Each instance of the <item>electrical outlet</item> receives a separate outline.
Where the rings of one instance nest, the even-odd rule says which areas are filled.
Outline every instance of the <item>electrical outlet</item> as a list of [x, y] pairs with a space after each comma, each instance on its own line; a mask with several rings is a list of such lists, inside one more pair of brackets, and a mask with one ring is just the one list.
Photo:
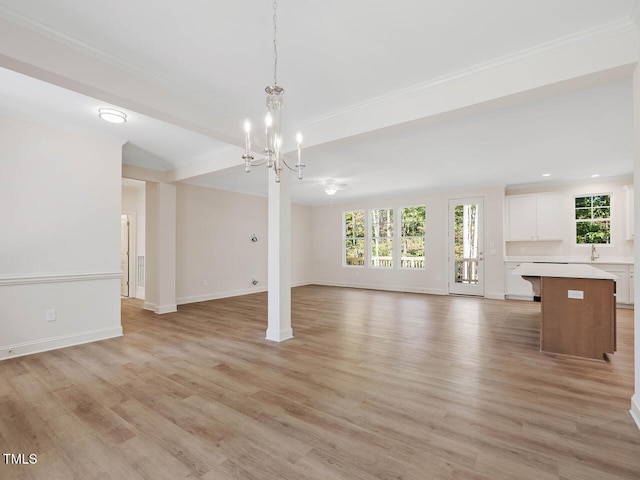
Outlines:
[[208, 282], [206, 279], [202, 281], [202, 286], [206, 287], [207, 285], [208, 287]]
[[45, 321], [48, 322], [56, 321], [56, 310], [54, 309], [48, 309], [47, 311], [46, 309]]

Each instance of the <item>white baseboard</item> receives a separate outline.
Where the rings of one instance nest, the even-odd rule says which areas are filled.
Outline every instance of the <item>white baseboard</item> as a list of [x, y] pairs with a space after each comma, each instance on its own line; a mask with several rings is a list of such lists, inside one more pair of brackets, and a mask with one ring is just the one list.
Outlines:
[[268, 287], [262, 286], [260, 287], [255, 287], [244, 289], [229, 291], [213, 293], [201, 295], [184, 297], [180, 297], [176, 299], [177, 306], [178, 305], [214, 300], [257, 293], [266, 292]]
[[485, 294], [485, 298], [489, 299], [504, 300], [505, 300], [505, 295], [502, 293], [489, 292]]
[[631, 402], [631, 408], [630, 413], [635, 422], [639, 429], [640, 429], [640, 396], [636, 394], [632, 397]]
[[509, 300], [513, 300], [528, 301], [533, 302], [533, 296], [529, 295], [505, 295], [505, 299]]
[[155, 304], [150, 302], [145, 301], [143, 304], [143, 309], [146, 310], [151, 311], [155, 313], [157, 308]]
[[276, 330], [267, 329], [265, 339], [270, 341], [281, 342], [293, 338], [293, 333], [292, 328], [287, 328], [280, 331]]
[[0, 347], [0, 360], [4, 360], [8, 359], [57, 349], [122, 336], [123, 332], [121, 326], [62, 336], [18, 344]]
[[315, 281], [308, 284], [312, 285], [331, 286], [337, 287], [356, 288], [372, 290], [389, 291], [411, 293], [420, 293], [436, 295], [448, 295], [448, 291], [441, 289], [419, 288], [398, 286], [363, 284], [358, 285], [336, 282]]
[[167, 305], [159, 306], [154, 303], [144, 301], [143, 305], [143, 309], [151, 311], [157, 314], [161, 314], [172, 313], [177, 311], [177, 304], [171, 304]]
[[163, 314], [177, 312], [177, 304], [170, 304], [168, 305], [156, 306], [155, 313], [159, 314]]
[[[213, 293], [195, 296], [181, 297], [177, 298], [177, 305], [187, 304], [233, 297], [257, 293], [268, 292], [268, 286], [259, 286], [250, 288], [223, 292]], [[292, 288], [316, 284], [313, 282], [301, 281], [303, 282], [296, 282], [291, 285]], [[147, 308], [145, 309], [153, 310], [153, 308]]]

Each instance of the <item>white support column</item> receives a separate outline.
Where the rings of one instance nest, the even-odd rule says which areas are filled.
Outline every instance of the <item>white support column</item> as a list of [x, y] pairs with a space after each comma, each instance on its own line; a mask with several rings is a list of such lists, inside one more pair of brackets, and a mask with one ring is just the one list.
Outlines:
[[160, 314], [173, 312], [177, 311], [175, 288], [176, 270], [176, 186], [171, 184], [151, 182], [147, 182], [146, 189], [146, 279], [144, 308]]
[[268, 326], [265, 339], [279, 342], [292, 338], [293, 334], [291, 326], [291, 208], [290, 187], [290, 176], [288, 171], [282, 172], [280, 183], [276, 183], [274, 170], [269, 168], [268, 223]]

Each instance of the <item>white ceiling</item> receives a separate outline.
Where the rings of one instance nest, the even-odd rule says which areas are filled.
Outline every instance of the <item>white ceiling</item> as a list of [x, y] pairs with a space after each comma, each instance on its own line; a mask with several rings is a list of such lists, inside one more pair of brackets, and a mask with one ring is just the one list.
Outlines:
[[[284, 123], [292, 130], [301, 127], [310, 146], [305, 149], [306, 179], [292, 188], [293, 201], [308, 204], [328, 203], [328, 199], [317, 185], [330, 177], [348, 185], [333, 201], [410, 191], [517, 185], [543, 181], [542, 173], [552, 173], [547, 181], [561, 182], [586, 179], [595, 172], [603, 176], [624, 176], [633, 172], [631, 136], [631, 68], [624, 68], [560, 82], [519, 96], [507, 92], [502, 99], [442, 114], [403, 115], [406, 110], [394, 109], [395, 97], [406, 103], [425, 86], [453, 85], [467, 75], [516, 63], [636, 27], [638, 4], [633, 0], [447, 0], [397, 0], [392, 3], [375, 0], [280, 0], [278, 15], [278, 80], [286, 89]], [[134, 101], [106, 87], [83, 87], [90, 64], [60, 56], [36, 67], [27, 47], [0, 46], [0, 99], [0, 110], [126, 140], [123, 163], [170, 173], [176, 169], [197, 165], [197, 175], [178, 179], [190, 183], [260, 195], [267, 194], [267, 176], [257, 168], [248, 176], [240, 168], [241, 123], [245, 115], [257, 121], [264, 113], [264, 87], [272, 80], [272, 3], [267, 0], [195, 0], [179, 3], [165, 0], [107, 1], [65, 0], [0, 0], [0, 18], [120, 72], [112, 83], [130, 91]], [[386, 102], [389, 121], [374, 129], [363, 121], [361, 129], [341, 122], [357, 109]], [[130, 117], [125, 125], [101, 124], [94, 113], [101, 106], [121, 107]], [[147, 93], [160, 88], [185, 102], [167, 109], [146, 99]], [[316, 127], [323, 121], [346, 133], [327, 137]], [[12, 70], [57, 83], [52, 85]]]

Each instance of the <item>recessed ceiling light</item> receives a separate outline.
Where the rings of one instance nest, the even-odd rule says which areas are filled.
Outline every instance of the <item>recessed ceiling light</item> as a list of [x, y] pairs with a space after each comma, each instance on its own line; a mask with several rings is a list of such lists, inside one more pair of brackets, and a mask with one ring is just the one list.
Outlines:
[[125, 123], [127, 119], [127, 115], [125, 113], [115, 109], [107, 108], [99, 108], [98, 111], [98, 116], [102, 119], [108, 122], [113, 123]]
[[549, 173], [545, 173], [541, 175], [543, 176], [541, 177], [548, 177], [552, 175]]
[[594, 178], [599, 177], [599, 174], [593, 174], [592, 173], [591, 178]]

